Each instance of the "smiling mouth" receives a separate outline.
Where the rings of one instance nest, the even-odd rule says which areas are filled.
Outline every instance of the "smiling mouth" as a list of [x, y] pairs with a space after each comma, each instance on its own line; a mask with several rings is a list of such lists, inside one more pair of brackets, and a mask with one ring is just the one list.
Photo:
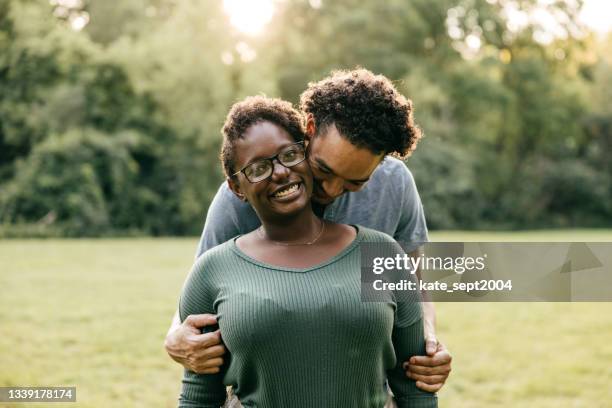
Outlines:
[[298, 191], [299, 188], [301, 183], [297, 182], [299, 183], [294, 183], [287, 186], [278, 190], [274, 193], [271, 196], [275, 198], [283, 198], [289, 196]]

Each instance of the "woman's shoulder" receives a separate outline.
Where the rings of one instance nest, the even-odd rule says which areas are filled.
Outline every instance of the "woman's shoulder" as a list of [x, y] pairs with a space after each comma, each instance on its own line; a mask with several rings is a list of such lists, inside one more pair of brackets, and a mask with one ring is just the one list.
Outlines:
[[194, 270], [200, 270], [204, 268], [209, 269], [221, 266], [227, 263], [228, 259], [236, 255], [232, 249], [235, 237], [229, 240], [206, 251], [197, 258], [194, 264]]

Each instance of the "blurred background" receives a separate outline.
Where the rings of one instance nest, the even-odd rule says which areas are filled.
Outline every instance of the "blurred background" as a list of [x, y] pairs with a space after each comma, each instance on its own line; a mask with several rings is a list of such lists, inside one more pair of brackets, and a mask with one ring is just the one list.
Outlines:
[[612, 5], [606, 0], [393, 0], [384, 2], [347, 0], [185, 0], [0, 0], [0, 236], [199, 235], [208, 206], [222, 179], [218, 155], [222, 122], [231, 104], [245, 96], [262, 93], [296, 102], [309, 81], [321, 79], [333, 69], [363, 67], [390, 77], [402, 93], [414, 100], [416, 120], [427, 135], [407, 163], [414, 174], [431, 229], [501, 229], [612, 227], [612, 39], [611, 35]]
[[[77, 403], [65, 407], [175, 407], [183, 371], [164, 352], [163, 344], [183, 282], [191, 266], [209, 203], [223, 179], [218, 157], [221, 125], [231, 104], [247, 95], [264, 94], [296, 102], [309, 81], [319, 80], [335, 69], [361, 66], [389, 77], [401, 92], [415, 102], [415, 119], [427, 135], [406, 163], [415, 176], [433, 241], [612, 241], [612, 1], [602, 0], [191, 0], [0, 0], [0, 239], [0, 294], [0, 386], [77, 386]], [[453, 374], [439, 394], [441, 407], [612, 407], [612, 303], [438, 303], [438, 336], [453, 354]], [[62, 404], [5, 404], [0, 407], [54, 406]]]

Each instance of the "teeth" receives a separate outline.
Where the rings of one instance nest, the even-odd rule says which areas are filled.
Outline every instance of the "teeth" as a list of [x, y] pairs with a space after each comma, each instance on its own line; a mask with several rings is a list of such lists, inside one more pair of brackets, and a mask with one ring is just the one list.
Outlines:
[[298, 184], [294, 184], [289, 187], [278, 192], [273, 195], [275, 197], [280, 198], [288, 195], [294, 192], [299, 188]]

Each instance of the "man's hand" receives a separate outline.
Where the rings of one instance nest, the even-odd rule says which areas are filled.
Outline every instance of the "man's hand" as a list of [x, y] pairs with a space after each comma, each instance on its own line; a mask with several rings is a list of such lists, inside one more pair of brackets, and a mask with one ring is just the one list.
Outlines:
[[452, 357], [443, 344], [438, 342], [435, 337], [429, 336], [426, 340], [426, 348], [427, 356], [412, 356], [409, 361], [404, 363], [403, 367], [406, 371], [406, 376], [416, 381], [416, 386], [422, 390], [429, 392], [436, 392], [440, 390], [450, 374]]
[[225, 348], [221, 342], [221, 337], [220, 330], [208, 333], [201, 333], [201, 327], [217, 324], [216, 317], [209, 314], [189, 315], [182, 324], [180, 323], [177, 315], [165, 339], [165, 348], [170, 357], [182, 365], [189, 370], [201, 374], [211, 374], [218, 373], [223, 362], [222, 356], [225, 352]]

